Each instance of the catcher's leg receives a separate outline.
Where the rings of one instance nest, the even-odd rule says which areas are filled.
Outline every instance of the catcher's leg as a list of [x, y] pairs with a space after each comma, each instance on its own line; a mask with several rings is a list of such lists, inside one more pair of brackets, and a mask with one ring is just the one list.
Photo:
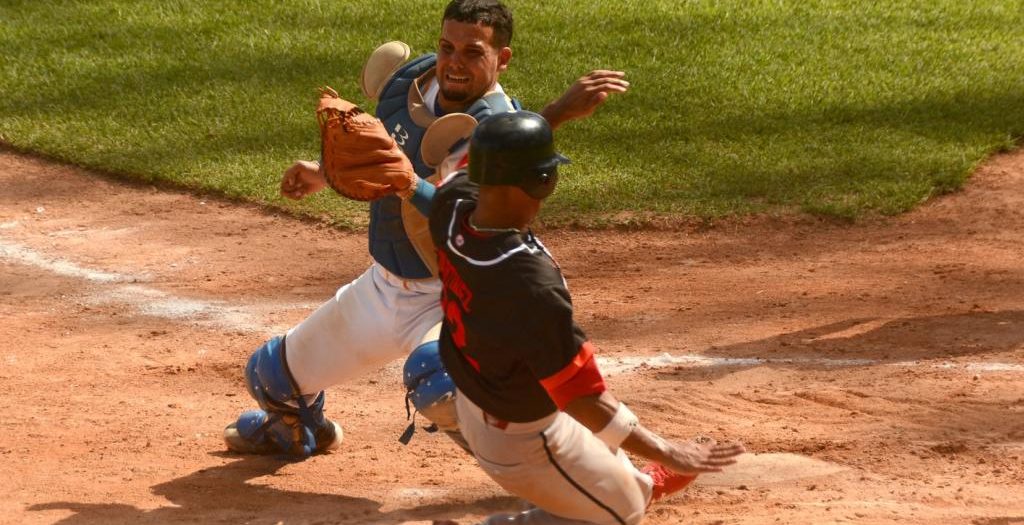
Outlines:
[[245, 372], [247, 388], [250, 394], [258, 403], [261, 409], [247, 411], [241, 414], [236, 422], [228, 425], [224, 432], [225, 442], [230, 450], [242, 453], [265, 454], [285, 454], [300, 458], [335, 448], [340, 444], [343, 435], [341, 427], [324, 416], [323, 411], [325, 395], [322, 391], [315, 395], [301, 395], [289, 370], [285, 358], [285, 337], [275, 337], [257, 349], [249, 359]]
[[[246, 369], [250, 391], [264, 410], [245, 414], [224, 432], [230, 449], [242, 452], [292, 453], [301, 457], [335, 447], [340, 441], [340, 427], [323, 417], [323, 390], [388, 362], [404, 354], [422, 340], [423, 334], [440, 321], [439, 293], [441, 285], [435, 281], [423, 283], [407, 282], [392, 276], [375, 264], [355, 280], [345, 286], [287, 334], [287, 353], [283, 351], [285, 341], [272, 341], [258, 351], [251, 361], [274, 367], [256, 377]], [[309, 442], [297, 428], [298, 422], [307, 429], [313, 429], [315, 444], [311, 449]], [[260, 395], [254, 385], [271, 385], [272, 394]], [[282, 428], [282, 424], [296, 434], [289, 440]], [[276, 359], [256, 360], [265, 353], [274, 354]], [[329, 440], [332, 428], [337, 438]], [[300, 401], [305, 401], [308, 405], [302, 408]], [[279, 413], [285, 416], [274, 420]]]

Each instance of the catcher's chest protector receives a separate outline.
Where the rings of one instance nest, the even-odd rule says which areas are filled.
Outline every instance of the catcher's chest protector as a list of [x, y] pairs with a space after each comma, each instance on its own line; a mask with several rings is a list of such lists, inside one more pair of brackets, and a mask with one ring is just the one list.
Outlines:
[[[372, 202], [370, 207], [369, 250], [376, 262], [395, 275], [408, 279], [421, 279], [436, 276], [436, 258], [426, 225], [426, 218], [395, 196], [388, 196]], [[410, 160], [418, 176], [433, 181], [434, 169], [424, 162], [420, 151], [422, 140], [427, 128], [435, 119], [431, 108], [420, 107], [422, 99], [417, 92], [409, 93], [417, 86], [417, 80], [428, 75], [436, 63], [436, 55], [428, 54], [412, 60], [397, 71], [382, 90], [375, 114], [380, 119]], [[466, 113], [480, 121], [495, 113], [513, 111], [518, 106], [501, 92], [486, 95], [467, 108]], [[419, 87], [426, 88], [426, 81]]]

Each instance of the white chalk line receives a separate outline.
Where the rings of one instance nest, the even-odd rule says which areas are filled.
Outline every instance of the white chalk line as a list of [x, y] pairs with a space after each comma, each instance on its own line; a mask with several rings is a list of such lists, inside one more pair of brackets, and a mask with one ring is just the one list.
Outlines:
[[268, 313], [299, 309], [308, 309], [314, 306], [306, 303], [300, 304], [269, 304], [240, 306], [217, 300], [201, 300], [177, 297], [162, 291], [149, 287], [137, 285], [123, 285], [91, 296], [90, 300], [95, 304], [123, 304], [131, 306], [139, 313], [147, 316], [175, 320], [187, 320], [198, 326], [227, 329], [235, 331], [276, 334], [284, 331], [291, 326], [267, 324], [266, 318]]
[[93, 282], [102, 283], [128, 282], [142, 280], [140, 277], [133, 277], [119, 273], [96, 270], [83, 267], [63, 259], [47, 257], [23, 246], [0, 239], [0, 258], [49, 271], [63, 276], [82, 279]]
[[598, 357], [598, 363], [601, 370], [607, 374], [627, 373], [640, 369], [674, 367], [707, 368], [724, 367], [749, 367], [769, 365], [787, 365], [820, 366], [832, 368], [863, 366], [888, 366], [919, 367], [924, 366], [939, 369], [963, 370], [977, 372], [1002, 372], [1019, 373], [1024, 372], [1024, 364], [989, 362], [954, 363], [950, 362], [934, 363], [926, 363], [919, 361], [891, 361], [871, 359], [788, 358], [736, 358], [712, 357], [695, 354], [687, 354], [675, 356], [665, 353], [657, 356], [614, 356]]
[[89, 304], [124, 304], [142, 315], [189, 322], [197, 326], [226, 329], [235, 331], [274, 334], [282, 332], [291, 326], [269, 324], [266, 320], [268, 314], [296, 309], [311, 309], [317, 305], [306, 303], [287, 303], [238, 306], [217, 300], [202, 300], [178, 297], [163, 291], [137, 283], [150, 279], [145, 275], [132, 275], [87, 268], [65, 259], [49, 257], [23, 246], [0, 239], [0, 259], [34, 267], [62, 276], [79, 279], [109, 287], [91, 294], [86, 300]]
[[[311, 309], [317, 305], [306, 303], [288, 303], [239, 306], [216, 300], [201, 300], [178, 297], [151, 287], [137, 284], [121, 284], [92, 295], [89, 300], [95, 304], [125, 304], [143, 315], [168, 319], [189, 321], [200, 326], [269, 334], [281, 333], [290, 326], [269, 325], [265, 320], [269, 313], [301, 309]], [[915, 361], [888, 361], [869, 359], [787, 358], [740, 358], [712, 357], [696, 354], [672, 355], [666, 353], [656, 356], [598, 356], [599, 367], [606, 374], [630, 373], [639, 369], [662, 368], [669, 366], [699, 368], [732, 367], [749, 367], [769, 365], [792, 365], [838, 367], [867, 366], [927, 366], [939, 369], [960, 369], [972, 372], [997, 372], [1024, 373], [1024, 365], [1009, 363], [957, 363], [947, 362], [932, 364]], [[50, 271], [57, 274], [101, 284], [134, 283], [145, 280], [145, 276], [135, 276], [86, 268], [64, 259], [47, 257], [25, 247], [0, 239], [0, 258]]]

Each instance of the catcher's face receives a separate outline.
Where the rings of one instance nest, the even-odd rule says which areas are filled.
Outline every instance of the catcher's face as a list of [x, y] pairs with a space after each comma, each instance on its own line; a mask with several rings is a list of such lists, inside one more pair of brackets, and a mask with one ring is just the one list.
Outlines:
[[447, 112], [462, 111], [493, 88], [497, 83], [499, 74], [505, 71], [513, 53], [509, 47], [497, 48], [492, 45], [493, 28], [477, 24], [465, 23], [452, 20], [444, 20], [438, 46], [437, 61], [437, 77], [440, 89], [439, 102], [442, 109]]

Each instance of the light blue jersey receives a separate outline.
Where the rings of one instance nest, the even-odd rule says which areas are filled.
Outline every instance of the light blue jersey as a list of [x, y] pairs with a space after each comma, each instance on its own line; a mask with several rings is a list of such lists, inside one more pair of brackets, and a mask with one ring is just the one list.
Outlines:
[[[434, 169], [426, 165], [421, 156], [420, 147], [426, 128], [415, 123], [408, 108], [409, 90], [413, 88], [415, 80], [436, 66], [436, 54], [427, 54], [410, 61], [397, 71], [387, 83], [382, 91], [375, 113], [411, 161], [417, 175], [423, 180], [434, 174]], [[369, 251], [376, 262], [394, 275], [408, 279], [430, 278], [432, 274], [415, 249], [407, 234], [403, 223], [400, 199], [396, 196], [388, 196], [372, 202], [370, 206]], [[518, 104], [506, 97], [502, 92], [488, 94], [474, 103], [464, 112], [481, 121], [493, 114], [518, 109]], [[420, 185], [411, 202], [418, 209], [426, 215], [433, 195], [434, 185], [428, 183]], [[462, 145], [457, 143], [453, 149]]]

